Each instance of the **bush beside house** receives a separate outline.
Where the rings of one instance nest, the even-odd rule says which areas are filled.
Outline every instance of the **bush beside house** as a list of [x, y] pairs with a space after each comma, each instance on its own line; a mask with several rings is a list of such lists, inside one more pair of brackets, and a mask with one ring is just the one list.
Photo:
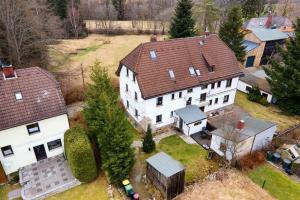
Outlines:
[[248, 95], [248, 99], [251, 101], [256, 102], [264, 106], [268, 106], [269, 104], [265, 98], [261, 95], [260, 90], [257, 86], [254, 86], [254, 87], [250, 89]]
[[149, 153], [153, 152], [155, 149], [155, 143], [152, 136], [152, 132], [150, 126], [148, 125], [146, 134], [143, 141], [143, 146], [142, 148], [144, 152]]
[[77, 178], [79, 181], [84, 182], [90, 182], [94, 180], [97, 176], [97, 167], [94, 155], [91, 144], [87, 135], [82, 127], [78, 126], [77, 126], [67, 130], [64, 137], [65, 149], [66, 155], [72, 172], [76, 179]]

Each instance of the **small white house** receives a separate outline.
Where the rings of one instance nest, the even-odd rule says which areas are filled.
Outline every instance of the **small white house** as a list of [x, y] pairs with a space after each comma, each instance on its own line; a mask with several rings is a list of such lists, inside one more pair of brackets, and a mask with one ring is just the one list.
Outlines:
[[[196, 37], [176, 39], [161, 41], [154, 41], [140, 44], [120, 62], [119, 67], [116, 73], [119, 77], [121, 101], [130, 116], [145, 129], [149, 123], [154, 130], [165, 126], [174, 125], [180, 121], [175, 111], [187, 107], [185, 106], [193, 105], [205, 113], [215, 112], [223, 109], [228, 106], [232, 106], [235, 98], [239, 77], [243, 74], [240, 69], [239, 64], [234, 54], [217, 35], [211, 35], [204, 37]], [[190, 132], [186, 131], [184, 133], [189, 135], [194, 133], [190, 127]], [[197, 125], [197, 130], [201, 129], [202, 125]]]
[[207, 118], [204, 112], [200, 110], [197, 106], [193, 105], [189, 105], [185, 107], [174, 111], [175, 123], [177, 128], [186, 135], [189, 136], [195, 133], [202, 131], [206, 128], [207, 122]]
[[255, 86], [257, 86], [260, 90], [262, 96], [270, 103], [276, 103], [276, 99], [272, 95], [270, 86], [267, 80], [266, 79], [267, 75], [265, 74], [264, 70], [260, 69], [252, 72], [247, 72], [247, 70], [246, 69], [243, 77], [240, 77], [237, 88], [240, 91], [244, 93], [249, 93], [250, 89]]
[[64, 147], [63, 143], [64, 133], [69, 127], [67, 112], [64, 100], [58, 83], [50, 73], [40, 68], [36, 67], [27, 68], [14, 70], [13, 66], [2, 66], [2, 71], [0, 74], [0, 148], [0, 161], [6, 175], [16, 172], [22, 167], [29, 165], [43, 159], [64, 153]]
[[210, 148], [214, 151], [221, 156], [225, 156], [227, 160], [231, 160], [233, 157], [238, 158], [254, 151], [259, 150], [265, 147], [270, 144], [276, 131], [276, 124], [272, 122], [267, 121], [253, 118], [247, 115], [245, 118], [237, 123], [237, 127], [232, 127], [232, 122], [226, 123], [220, 128], [212, 131], [212, 136]]

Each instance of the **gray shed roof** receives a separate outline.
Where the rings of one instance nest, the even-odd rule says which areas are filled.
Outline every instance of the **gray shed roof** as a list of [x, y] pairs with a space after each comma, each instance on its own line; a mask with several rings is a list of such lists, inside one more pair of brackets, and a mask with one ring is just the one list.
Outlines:
[[248, 52], [258, 47], [259, 45], [259, 44], [248, 40], [244, 40], [243, 43], [244, 48], [245, 46], [245, 51]]
[[[274, 126], [276, 126], [276, 123], [259, 119], [253, 118], [249, 116], [246, 116], [244, 119], [245, 123], [245, 127], [241, 130], [236, 129], [236, 134], [240, 134], [240, 137], [235, 139], [238, 139], [239, 141], [243, 141], [264, 131]], [[212, 134], [222, 137], [225, 137], [224, 132], [226, 132], [226, 130], [232, 130], [232, 124], [226, 124], [225, 123], [224, 128], [220, 129], [220, 128], [213, 131], [212, 130]], [[224, 129], [225, 131], [221, 130]]]
[[170, 156], [167, 154], [163, 152], [161, 152], [154, 155], [147, 159], [146, 158], [146, 162], [152, 166], [158, 171], [166, 177], [169, 177], [183, 170], [185, 170], [185, 168], [179, 161], [175, 160]]
[[194, 122], [196, 122], [207, 118], [207, 117], [204, 112], [201, 111], [197, 106], [193, 105], [189, 105], [185, 107], [177, 110], [175, 110], [175, 112], [186, 124], [190, 124]]
[[273, 29], [257, 28], [254, 28], [250, 29], [253, 33], [254, 34], [258, 37], [260, 41], [270, 41], [277, 40], [286, 39], [289, 37], [286, 34], [277, 29]]

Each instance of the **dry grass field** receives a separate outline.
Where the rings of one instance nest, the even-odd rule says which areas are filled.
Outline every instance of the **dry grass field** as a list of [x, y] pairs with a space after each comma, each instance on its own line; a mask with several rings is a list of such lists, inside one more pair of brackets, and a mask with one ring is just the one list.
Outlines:
[[225, 171], [214, 177], [204, 181], [205, 182], [198, 183], [188, 188], [183, 194], [179, 196], [176, 200], [192, 200], [190, 199], [197, 200], [256, 200], [260, 199], [267, 200], [276, 200], [272, 197], [265, 191], [260, 187], [251, 181], [248, 177], [241, 173], [232, 169], [231, 171]]
[[131, 35], [109, 36], [103, 35], [93, 34], [84, 39], [72, 40], [74, 39], [66, 40], [61, 40], [58, 44], [49, 46], [50, 58], [50, 71], [57, 72], [67, 72], [70, 74], [80, 74], [80, 66], [82, 63], [86, 78], [88, 78], [90, 64], [91, 65], [98, 59], [102, 63], [103, 67], [107, 68], [110, 75], [114, 78], [120, 60], [124, 57], [138, 45], [143, 42], [147, 42], [151, 39], [149, 35]]

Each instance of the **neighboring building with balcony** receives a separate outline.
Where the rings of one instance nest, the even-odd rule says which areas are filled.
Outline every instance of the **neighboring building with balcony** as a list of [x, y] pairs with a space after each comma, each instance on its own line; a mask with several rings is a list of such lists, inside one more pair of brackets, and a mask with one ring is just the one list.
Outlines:
[[[137, 47], [122, 60], [116, 73], [120, 78], [120, 94], [121, 100], [128, 113], [136, 121], [145, 129], [149, 123], [155, 129], [170, 125], [174, 125], [188, 135], [201, 131], [206, 125], [205, 113], [213, 112], [224, 109], [227, 106], [231, 106], [234, 102], [239, 77], [243, 74], [240, 69], [239, 64], [234, 54], [222, 41], [216, 34], [203, 37], [195, 37], [162, 41], [155, 41], [141, 44]], [[195, 116], [187, 118], [184, 116]], [[199, 110], [194, 110], [196, 106]]]
[[19, 170], [22, 167], [32, 164], [40, 160], [55, 156], [64, 153], [64, 148], [63, 141], [64, 133], [69, 127], [67, 112], [64, 100], [60, 88], [59, 84], [50, 73], [40, 68], [36, 67], [27, 68], [14, 70], [13, 66], [2, 66], [2, 72], [0, 72], [0, 150], [0, 161], [4, 171], [0, 172], [8, 175]]

